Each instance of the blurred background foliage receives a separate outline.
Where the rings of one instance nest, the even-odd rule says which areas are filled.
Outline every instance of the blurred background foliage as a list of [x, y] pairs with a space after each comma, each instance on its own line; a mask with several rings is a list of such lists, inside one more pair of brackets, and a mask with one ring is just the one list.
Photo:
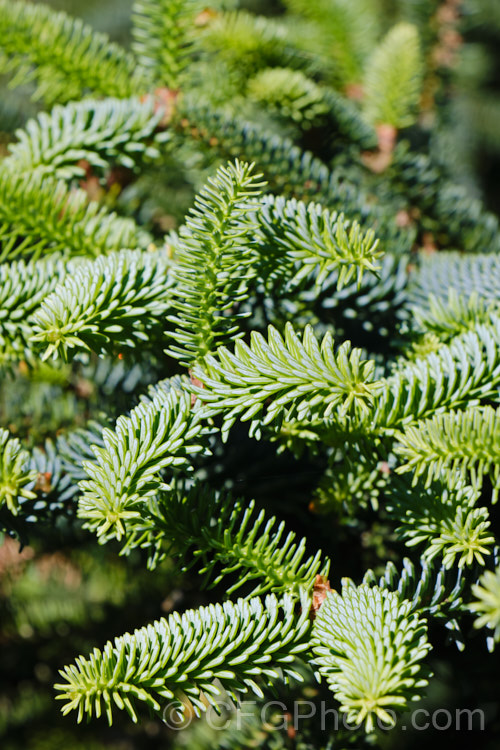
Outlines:
[[[201, 604], [213, 598], [198, 591], [195, 577], [174, 575], [168, 560], [151, 576], [138, 553], [124, 560], [109, 546], [100, 549], [87, 534], [62, 519], [19, 552], [19, 544], [5, 537], [0, 547], [0, 743], [1, 750], [132, 750], [228, 748], [291, 748], [316, 750], [325, 746], [316, 722], [303, 721], [300, 734], [278, 727], [281, 717], [269, 714], [267, 725], [250, 716], [240, 728], [232, 725], [222, 733], [198, 719], [185, 731], [173, 732], [156, 720], [135, 727], [126, 722], [109, 730], [102, 721], [79, 727], [61, 718], [51, 690], [59, 668], [99, 643], [171, 611]], [[429, 148], [436, 161], [496, 213], [500, 213], [500, 0], [463, 0], [457, 22], [454, 3], [429, 0], [367, 0], [370, 15], [383, 31], [402, 18], [418, 23], [425, 51], [448, 70], [437, 82], [427, 82], [427, 95], [438, 102], [440, 127], [430, 128]], [[148, 361], [147, 366], [106, 370], [106, 365], [69, 366], [64, 376], [46, 364], [28, 374], [21, 367], [15, 377], [4, 381], [0, 401], [1, 422], [33, 445], [55, 437], [63, 427], [83, 425], [90, 415], [103, 411], [110, 419], [137, 403], [137, 395], [162, 372], [162, 363]], [[485, 732], [429, 732], [410, 735], [394, 730], [378, 740], [388, 750], [449, 742], [455, 748], [475, 746], [494, 750], [500, 741], [500, 716], [497, 703], [500, 653], [489, 656], [489, 670], [484, 671], [484, 642], [479, 642], [450, 660], [450, 648], [435, 649], [432, 667], [438, 676], [423, 706], [482, 708], [489, 722]], [[238, 491], [256, 497], [302, 532], [307, 523], [305, 512], [292, 496], [312, 497], [312, 489], [325, 468], [269, 455], [270, 446], [251, 443], [242, 435], [236, 436], [228, 448], [224, 469], [238, 480]], [[120, 210], [133, 214], [158, 236], [178, 225], [206, 174], [204, 163], [193, 161], [189, 179], [175, 171], [175, 164], [162, 163], [116, 196], [110, 191], [106, 201], [120, 200]], [[324, 527], [325, 543], [334, 535], [338, 554], [357, 560], [358, 574], [389, 556], [387, 529], [367, 512], [355, 520], [338, 517]], [[129, 45], [132, 0], [50, 0], [49, 5], [82, 18], [124, 45]], [[0, 149], [4, 148], [16, 129], [39, 109], [21, 90], [11, 91], [0, 80]], [[278, 0], [247, 0], [237, 6], [262, 15], [278, 15], [284, 11]], [[361, 748], [359, 737], [339, 730], [334, 748]], [[321, 689], [307, 681], [286, 698], [307, 700]], [[233, 108], [241, 107], [244, 82], [236, 76], [224, 78], [234, 90]], [[208, 100], [217, 96], [217, 69], [206, 82]], [[426, 46], [426, 31], [434, 41], [436, 16], [441, 26], [439, 41]], [[192, 151], [175, 155], [189, 164]], [[259, 100], [259, 87], [254, 78], [252, 95]], [[270, 117], [269, 128], [278, 128], [279, 119]], [[294, 125], [288, 120], [286, 126], [293, 137]], [[237, 56], [238, 46], [224, 49]], [[293, 462], [293, 488], [288, 479]], [[430, 106], [427, 115], [430, 120], [436, 115]], [[272, 101], [266, 102], [272, 116]]]

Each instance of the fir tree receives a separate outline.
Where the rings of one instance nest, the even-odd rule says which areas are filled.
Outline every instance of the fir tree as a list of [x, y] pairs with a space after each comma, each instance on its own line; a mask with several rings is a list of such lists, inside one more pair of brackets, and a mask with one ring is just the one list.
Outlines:
[[[490, 651], [500, 639], [500, 577], [494, 507], [500, 485], [500, 321], [498, 220], [467, 189], [434, 145], [450, 128], [440, 96], [453, 108], [454, 58], [446, 58], [444, 27], [459, 24], [454, 2], [399, 2], [395, 19], [362, 0], [286, 0], [280, 10], [262, 17], [232, 3], [216, 2], [209, 8], [195, 0], [136, 0], [131, 18], [133, 42], [129, 51], [72, 16], [21, 0], [0, 0], [0, 68], [12, 88], [23, 86], [44, 109], [11, 133], [0, 166], [0, 342], [5, 394], [17, 376], [48, 420], [37, 428], [4, 409], [0, 446], [0, 526], [23, 544], [59, 524], [69, 546], [84, 529], [96, 545], [147, 563], [152, 580], [168, 563], [209, 590], [201, 604], [114, 637], [61, 669], [56, 688], [64, 715], [120, 722], [161, 716], [169, 703], [185, 716], [249, 696], [264, 702], [268, 688], [293, 694], [301, 680], [317, 686], [356, 729], [356, 742], [373, 742], [378, 721], [392, 726], [432, 680], [429, 656], [437, 628], [444, 626], [460, 645], [471, 623], [485, 634]], [[357, 545], [364, 528], [385, 524], [385, 539], [363, 568], [337, 553], [343, 542]], [[290, 474], [281, 488], [261, 488], [247, 478], [284, 460]], [[310, 747], [342, 747], [334, 732]], [[301, 466], [312, 479], [300, 494]], [[64, 390], [75, 383], [76, 400], [69, 403]], [[51, 623], [65, 607], [40, 615]], [[75, 602], [67, 619], [83, 617]]]

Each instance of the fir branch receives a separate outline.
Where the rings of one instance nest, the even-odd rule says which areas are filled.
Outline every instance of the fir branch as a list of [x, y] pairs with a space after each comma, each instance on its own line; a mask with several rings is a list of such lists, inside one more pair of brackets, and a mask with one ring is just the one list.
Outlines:
[[344, 88], [351, 84], [360, 84], [363, 63], [375, 40], [378, 25], [376, 13], [371, 5], [363, 0], [318, 0], [312, 3], [307, 0], [285, 0], [286, 7], [314, 22], [321, 43], [325, 53], [332, 59], [334, 75], [339, 85]]
[[493, 636], [494, 641], [498, 642], [500, 639], [500, 566], [494, 572], [490, 571], [485, 571], [480, 578], [478, 583], [472, 585], [472, 592], [477, 599], [469, 605], [469, 609], [479, 615], [474, 622], [474, 627], [478, 628], [487, 627], [494, 631]]
[[144, 242], [147, 236], [138, 229], [132, 220], [117, 217], [95, 202], [88, 202], [87, 194], [82, 190], [69, 190], [64, 183], [40, 174], [28, 173], [22, 176], [7, 168], [0, 171], [0, 261], [13, 260], [23, 257], [35, 260], [42, 255], [58, 252], [68, 255], [96, 255], [127, 247], [133, 248]]
[[353, 518], [364, 508], [370, 505], [374, 510], [378, 510], [380, 495], [384, 493], [390, 480], [390, 472], [386, 470], [368, 441], [360, 441], [356, 444], [345, 446], [345, 452], [340, 461], [336, 455], [330, 458], [328, 467], [314, 492], [313, 499], [309, 507], [312, 511], [319, 514], [335, 513], [336, 516]]
[[5, 505], [12, 515], [17, 515], [19, 511], [21, 498], [31, 499], [36, 496], [29, 487], [36, 478], [36, 473], [28, 468], [29, 453], [22, 449], [19, 439], [10, 437], [9, 430], [0, 429], [0, 506]]
[[388, 175], [404, 194], [406, 202], [417, 207], [423, 215], [420, 223], [428, 230], [439, 235], [440, 245], [445, 248], [452, 247], [475, 253], [497, 253], [500, 249], [500, 234], [498, 217], [485, 209], [484, 204], [479, 200], [472, 197], [467, 186], [454, 184], [431, 159], [427, 154], [410, 151], [408, 144], [400, 143], [395, 149], [391, 166], [388, 171]]
[[302, 150], [295, 145], [292, 140], [268, 133], [265, 129], [234, 116], [230, 116], [186, 97], [183, 101], [181, 115], [176, 124], [177, 133], [185, 140], [198, 142], [210, 149], [210, 154], [218, 153], [225, 159], [239, 157], [253, 162], [262, 170], [271, 190], [286, 197], [295, 197], [306, 201], [312, 199], [340, 212], [344, 212], [352, 220], [359, 220], [363, 227], [375, 229], [380, 240], [385, 249], [400, 255], [403, 249], [410, 249], [413, 231], [395, 226], [393, 205], [384, 205], [374, 200], [357, 180], [352, 180], [344, 170], [330, 171], [324, 163], [310, 152]]
[[[327, 324], [333, 326], [338, 337], [350, 340], [357, 346], [364, 347], [371, 352], [394, 350], [401, 348], [403, 337], [398, 335], [400, 326], [410, 315], [407, 307], [408, 257], [385, 253], [380, 260], [380, 267], [376, 273], [368, 271], [364, 273], [359, 284], [354, 280], [339, 291], [338, 286], [339, 271], [334, 271], [325, 280], [320, 289], [308, 287], [304, 290], [293, 290], [293, 295], [286, 295], [287, 308], [291, 308], [291, 314], [294, 315], [294, 308], [300, 304]], [[280, 302], [277, 290], [275, 304]]]
[[275, 67], [262, 70], [248, 81], [247, 95], [267, 110], [287, 120], [288, 119], [306, 129], [325, 121], [328, 110], [321, 87], [301, 72], [286, 68]]
[[73, 500], [78, 491], [78, 487], [66, 472], [56, 444], [50, 440], [46, 440], [43, 446], [37, 446], [31, 451], [26, 453], [26, 469], [29, 469], [31, 480], [25, 495], [18, 495], [18, 508], [15, 516], [0, 509], [0, 531], [4, 530], [12, 537], [17, 538], [22, 546], [29, 544], [40, 524], [53, 528], [58, 517], [64, 516], [66, 524], [74, 515], [74, 510]]
[[329, 118], [334, 126], [336, 131], [349, 142], [358, 146], [363, 149], [370, 150], [375, 149], [378, 144], [377, 134], [375, 129], [365, 118], [359, 108], [349, 99], [332, 89], [326, 88], [324, 92], [325, 101], [328, 107], [328, 112]]
[[[197, 714], [206, 711], [208, 706], [216, 706], [221, 690], [213, 681], [219, 679], [223, 689], [233, 700], [250, 691], [262, 697], [263, 693], [256, 680], [261, 674], [272, 683], [280, 678], [282, 672], [298, 677], [293, 667], [294, 656], [303, 652], [307, 647], [309, 625], [308, 608], [305, 601], [300, 617], [296, 615], [294, 601], [286, 596], [281, 602], [273, 595], [268, 595], [263, 603], [259, 598], [206, 606], [180, 615], [175, 613], [130, 634], [126, 634], [105, 645], [103, 651], [95, 649], [88, 659], [82, 657], [59, 673], [65, 681], [55, 686], [64, 702], [63, 714], [78, 709], [78, 722], [84, 715], [100, 717], [103, 703], [108, 722], [112, 724], [113, 708], [124, 710], [137, 722], [136, 705], [145, 705], [159, 714], [162, 707], [160, 701], [173, 701], [180, 689], [189, 698]], [[179, 712], [183, 708], [179, 700]]]
[[386, 124], [398, 129], [410, 126], [414, 123], [422, 82], [422, 62], [420, 52], [418, 32], [416, 27], [407, 23], [400, 23], [393, 27], [375, 50], [367, 65], [364, 83], [365, 101], [365, 111], [367, 119], [374, 124]]
[[[172, 548], [185, 564], [185, 570], [195, 565], [203, 576], [203, 585], [216, 586], [226, 575], [236, 575], [235, 582], [226, 589], [229, 596], [248, 582], [258, 580], [249, 596], [262, 594], [268, 591], [289, 593], [297, 597], [301, 590], [311, 590], [316, 575], [321, 571], [326, 576], [328, 572], [328, 564], [322, 563], [321, 550], [313, 557], [306, 558], [306, 543], [304, 539], [297, 543], [294, 532], [286, 533], [284, 522], [277, 524], [275, 517], [267, 517], [264, 511], [256, 512], [255, 501], [246, 502], [199, 488], [195, 488], [187, 494], [176, 492], [160, 504], [161, 523], [158, 527], [166, 529], [172, 540]], [[193, 558], [188, 564], [190, 552]]]
[[313, 275], [315, 284], [321, 286], [329, 274], [338, 269], [336, 277], [338, 291], [355, 279], [359, 290], [365, 270], [375, 272], [380, 268], [374, 263], [383, 255], [372, 229], [363, 233], [358, 222], [346, 219], [344, 215], [327, 209], [316, 203], [306, 204], [295, 199], [287, 200], [281, 197], [265, 196], [255, 215], [255, 222], [259, 225], [256, 233], [262, 263], [269, 267], [270, 275], [288, 277], [287, 288], [299, 286], [302, 281]]
[[451, 478], [447, 484], [438, 482], [425, 489], [419, 488], [412, 490], [409, 486], [400, 483], [392, 486], [388, 494], [387, 510], [390, 516], [399, 523], [396, 531], [408, 546], [425, 545], [421, 559], [430, 561], [439, 556], [445, 569], [451, 568], [458, 560], [458, 567], [470, 566], [477, 562], [484, 566], [484, 556], [489, 555], [495, 540], [491, 533], [488, 509], [477, 506], [478, 495], [472, 488]]
[[55, 255], [50, 258], [28, 263], [21, 261], [0, 265], [0, 359], [2, 363], [19, 360], [28, 356], [31, 350], [29, 342], [33, 333], [31, 317], [33, 313], [42, 303], [45, 298], [54, 290], [60, 279], [64, 277], [67, 271], [66, 265], [59, 256]]
[[431, 300], [446, 306], [450, 293], [462, 300], [465, 306], [473, 295], [487, 303], [498, 303], [498, 290], [500, 286], [500, 254], [494, 253], [475, 254], [441, 251], [431, 255], [421, 254], [418, 259], [418, 268], [411, 274], [408, 289], [409, 302], [424, 312], [428, 309]]
[[177, 122], [177, 129], [187, 138], [202, 142], [217, 150], [226, 158], [243, 155], [248, 161], [255, 162], [258, 168], [262, 169], [273, 191], [288, 196], [292, 195], [301, 199], [312, 197], [321, 202], [347, 212], [351, 218], [357, 218], [367, 212], [366, 207], [359, 193], [359, 188], [345, 179], [341, 180], [329, 171], [327, 166], [310, 152], [301, 150], [290, 139], [268, 134], [265, 130], [244, 120], [224, 114], [186, 97], [182, 105], [182, 118]]
[[348, 582], [343, 585], [342, 596], [333, 590], [328, 594], [314, 622], [312, 643], [320, 673], [324, 674], [349, 723], [364, 724], [367, 732], [372, 731], [376, 717], [390, 727], [395, 724], [394, 717], [387, 710], [405, 710], [409, 700], [419, 699], [421, 689], [427, 685], [427, 671], [419, 664], [431, 647], [427, 642], [425, 621], [411, 610], [411, 602], [399, 599], [398, 595], [385, 589], [363, 585], [356, 587]]
[[470, 196], [470, 192], [464, 185], [456, 185], [449, 182], [440, 185], [430, 210], [436, 224], [445, 228], [446, 233], [452, 240], [447, 242], [454, 247], [459, 247], [469, 252], [498, 252], [500, 248], [500, 230], [498, 218], [495, 214], [486, 210], [483, 202]]
[[188, 456], [206, 450], [201, 439], [204, 431], [200, 422], [200, 410], [192, 407], [189, 394], [174, 387], [167, 391], [158, 389], [152, 400], [140, 404], [126, 416], [118, 417], [114, 430], [104, 429], [103, 434], [104, 447], [92, 447], [96, 461], [83, 461], [83, 467], [88, 478], [78, 483], [82, 494], [78, 510], [79, 517], [86, 520], [86, 526], [95, 531], [103, 541], [115, 537], [119, 540], [125, 536], [129, 525], [141, 521], [141, 507], [161, 490], [168, 490], [169, 486], [160, 475], [165, 468], [189, 470]]
[[86, 426], [57, 436], [55, 440], [48, 439], [41, 445], [36, 446], [27, 454], [28, 460], [27, 467], [33, 480], [30, 490], [25, 496], [18, 495], [18, 512], [15, 518], [0, 511], [0, 529], [5, 529], [10, 535], [18, 538], [23, 545], [29, 543], [39, 523], [53, 527], [59, 518], [63, 516], [66, 523], [75, 517], [76, 509], [75, 499], [79, 493], [78, 481], [86, 476], [82, 469], [82, 461], [95, 458], [90, 445], [103, 446], [102, 433], [105, 425], [91, 419]]
[[9, 146], [9, 155], [2, 163], [15, 171], [28, 171], [36, 169], [64, 180], [84, 176], [87, 172], [80, 162], [86, 162], [87, 167], [101, 171], [113, 163], [129, 168], [134, 168], [140, 159], [156, 159], [160, 153], [156, 144], [164, 141], [168, 136], [166, 132], [155, 133], [165, 114], [165, 109], [155, 107], [151, 100], [128, 99], [122, 100], [108, 98], [104, 101], [94, 101], [90, 100], [54, 107], [50, 113], [41, 112], [37, 118], [29, 121], [23, 129], [16, 131], [18, 142]]
[[109, 41], [107, 35], [98, 33], [78, 19], [74, 19], [62, 12], [57, 12], [45, 5], [28, 3], [17, 0], [0, 0], [0, 73], [15, 73], [10, 83], [14, 86], [34, 82], [36, 87], [34, 96], [49, 105], [57, 102], [64, 103], [89, 94], [107, 96], [127, 97], [147, 92], [151, 85], [151, 79], [143, 68], [137, 64], [133, 57], [116, 44]]
[[193, 374], [204, 384], [202, 388], [193, 387], [193, 391], [203, 400], [207, 412], [211, 414], [222, 412], [224, 421], [223, 434], [227, 433], [237, 417], [242, 421], [252, 420], [251, 432], [260, 424], [267, 425], [286, 416], [301, 421], [310, 418], [312, 412], [320, 421], [336, 413], [340, 418], [350, 415], [360, 418], [369, 413], [375, 396], [379, 391], [379, 384], [373, 381], [375, 363], [361, 359], [361, 350], [351, 348], [350, 342], [344, 342], [335, 353], [333, 338], [327, 332], [320, 345], [309, 325], [305, 330], [301, 341], [291, 324], [287, 322], [284, 339], [274, 327], [269, 326], [267, 341], [260, 333], [252, 332], [250, 346], [240, 341], [235, 342], [234, 353], [220, 346], [216, 356], [206, 356], [204, 369], [196, 367]]
[[337, 340], [350, 340], [354, 346], [362, 348], [381, 362], [379, 354], [384, 354], [384, 360], [394, 353], [400, 353], [406, 343], [407, 321], [411, 315], [407, 306], [408, 258], [385, 253], [377, 263], [379, 267], [376, 272], [365, 271], [358, 285], [355, 278], [339, 291], [338, 284], [340, 269], [333, 269], [320, 286], [316, 282], [318, 267], [311, 264], [310, 276], [306, 277], [299, 288], [293, 284], [293, 267], [281, 262], [282, 255], [276, 248], [266, 245], [257, 260], [261, 282], [257, 287], [258, 292], [264, 296], [263, 303], [266, 321], [281, 330], [287, 320], [302, 328], [311, 323], [318, 333], [329, 329], [334, 330]]
[[425, 478], [425, 486], [429, 487], [433, 480], [447, 478], [449, 482], [457, 474], [465, 480], [469, 476], [474, 487], [480, 489], [484, 475], [490, 476], [493, 484], [493, 502], [496, 502], [500, 485], [500, 409], [495, 409], [490, 406], [470, 406], [466, 410], [434, 415], [431, 419], [420, 421], [414, 426], [408, 426], [396, 436], [398, 443], [394, 449], [405, 463], [397, 468], [398, 473], [413, 472], [414, 484], [420, 476]]
[[122, 251], [77, 266], [73, 273], [66, 276], [45, 299], [32, 318], [33, 333], [31, 341], [48, 345], [42, 358], [61, 356], [67, 358], [70, 349], [73, 353], [90, 349], [98, 353], [113, 352], [122, 348], [134, 348], [138, 342], [146, 342], [161, 332], [164, 316], [170, 305], [171, 284], [167, 271], [169, 260], [158, 252]]
[[419, 563], [420, 569], [416, 569], [415, 564], [407, 558], [403, 558], [401, 572], [391, 560], [386, 564], [383, 574], [379, 576], [369, 569], [364, 575], [363, 583], [371, 586], [376, 585], [381, 588], [397, 592], [400, 599], [410, 600], [412, 611], [418, 611], [438, 619], [444, 619], [449, 623], [454, 622], [453, 617], [463, 609], [462, 599], [467, 582], [462, 568], [448, 569], [441, 564], [438, 568], [435, 560], [421, 559]]
[[[70, 516], [69, 502], [73, 501], [78, 492], [78, 486], [73, 480], [69, 467], [64, 458], [64, 450], [72, 441], [74, 433], [70, 432], [66, 435], [59, 435], [55, 441], [49, 439], [44, 442], [43, 446], [36, 446], [30, 453], [30, 469], [36, 471], [38, 485], [35, 505], [22, 506], [23, 513], [34, 522], [50, 521], [55, 514], [63, 512]], [[94, 444], [98, 440], [95, 432], [81, 430]], [[81, 460], [85, 453], [79, 453], [77, 460]], [[74, 432], [79, 433], [80, 429]]]
[[412, 313], [420, 327], [428, 333], [435, 334], [441, 340], [448, 340], [459, 333], [474, 329], [478, 323], [488, 323], [493, 315], [500, 313], [500, 299], [489, 300], [479, 297], [475, 291], [466, 299], [457, 295], [454, 289], [450, 288], [447, 301], [431, 296], [428, 302], [428, 309], [414, 308]]
[[180, 233], [172, 275], [173, 279], [172, 303], [176, 313], [168, 318], [176, 327], [171, 336], [177, 343], [171, 346], [169, 353], [186, 364], [202, 360], [220, 341], [227, 341], [240, 334], [237, 322], [241, 316], [237, 305], [248, 298], [248, 282], [255, 272], [253, 268], [254, 255], [246, 239], [251, 227], [246, 220], [263, 183], [259, 182], [260, 175], [253, 175], [251, 166], [237, 162], [221, 168], [196, 199], [185, 226]]
[[203, 7], [198, 0], [135, 0], [133, 7], [132, 19], [133, 23], [132, 33], [134, 41], [132, 46], [140, 66], [156, 81], [172, 89], [178, 89], [182, 84], [190, 62], [196, 24], [196, 13], [202, 11]]
[[218, 13], [207, 25], [200, 40], [204, 50], [222, 59], [243, 83], [259, 70], [271, 66], [288, 64], [307, 65], [308, 61], [304, 53], [293, 48], [293, 41], [285, 24], [272, 17], [257, 16], [245, 10], [238, 10]]
[[478, 325], [475, 330], [457, 336], [447, 345], [442, 345], [437, 351], [408, 364], [404, 363], [396, 373], [381, 381], [382, 389], [373, 418], [374, 428], [381, 427], [389, 434], [395, 428], [430, 417], [438, 410], [460, 408], [477, 403], [479, 399], [496, 395], [500, 381], [500, 317], [492, 318], [490, 325]]
[[208, 17], [200, 38], [200, 44], [204, 52], [210, 56], [210, 65], [214, 62], [215, 57], [223, 62], [231, 78], [239, 84], [239, 89], [244, 88], [249, 78], [258, 71], [266, 67], [272, 68], [281, 67], [299, 71], [315, 79], [331, 78], [335, 71], [335, 67], [325, 50], [319, 49], [317, 28], [303, 18], [284, 16], [277, 17], [256, 15], [243, 9], [218, 12]]
[[64, 475], [70, 478], [73, 496], [79, 493], [78, 482], [86, 478], [86, 473], [83, 467], [84, 461], [95, 461], [93, 446], [104, 449], [105, 445], [103, 438], [104, 429], [109, 428], [110, 421], [101, 417], [101, 422], [94, 419], [88, 421], [84, 427], [75, 429], [64, 435], [58, 435], [56, 443], [56, 450]]

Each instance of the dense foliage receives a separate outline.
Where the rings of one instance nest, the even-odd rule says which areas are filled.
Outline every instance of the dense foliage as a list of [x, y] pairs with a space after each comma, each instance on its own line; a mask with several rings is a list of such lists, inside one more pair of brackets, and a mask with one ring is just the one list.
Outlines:
[[[498, 707], [492, 709], [500, 632], [500, 572], [497, 499], [500, 486], [500, 233], [497, 216], [481, 200], [489, 175], [475, 167], [481, 148], [499, 149], [494, 137], [481, 133], [497, 115], [490, 96], [500, 16], [487, 0], [285, 0], [261, 5], [220, 0], [135, 0], [130, 17], [131, 39], [119, 43], [72, 16], [40, 3], [0, 0], [0, 73], [9, 89], [0, 108], [0, 347], [2, 372], [0, 450], [0, 639], [7, 648], [0, 690], [0, 736], [6, 748], [263, 747], [344, 748], [412, 746], [412, 733], [401, 735], [413, 707], [481, 709], [477, 727], [498, 741]], [[325, 706], [339, 711], [341, 729], [318, 720]], [[467, 141], [459, 123], [470, 128], [475, 108], [485, 116]], [[295, 709], [306, 701], [313, 713], [297, 723]], [[53, 683], [64, 717], [55, 718]], [[240, 701], [252, 708], [241, 722]], [[91, 722], [74, 730], [72, 718]]]

